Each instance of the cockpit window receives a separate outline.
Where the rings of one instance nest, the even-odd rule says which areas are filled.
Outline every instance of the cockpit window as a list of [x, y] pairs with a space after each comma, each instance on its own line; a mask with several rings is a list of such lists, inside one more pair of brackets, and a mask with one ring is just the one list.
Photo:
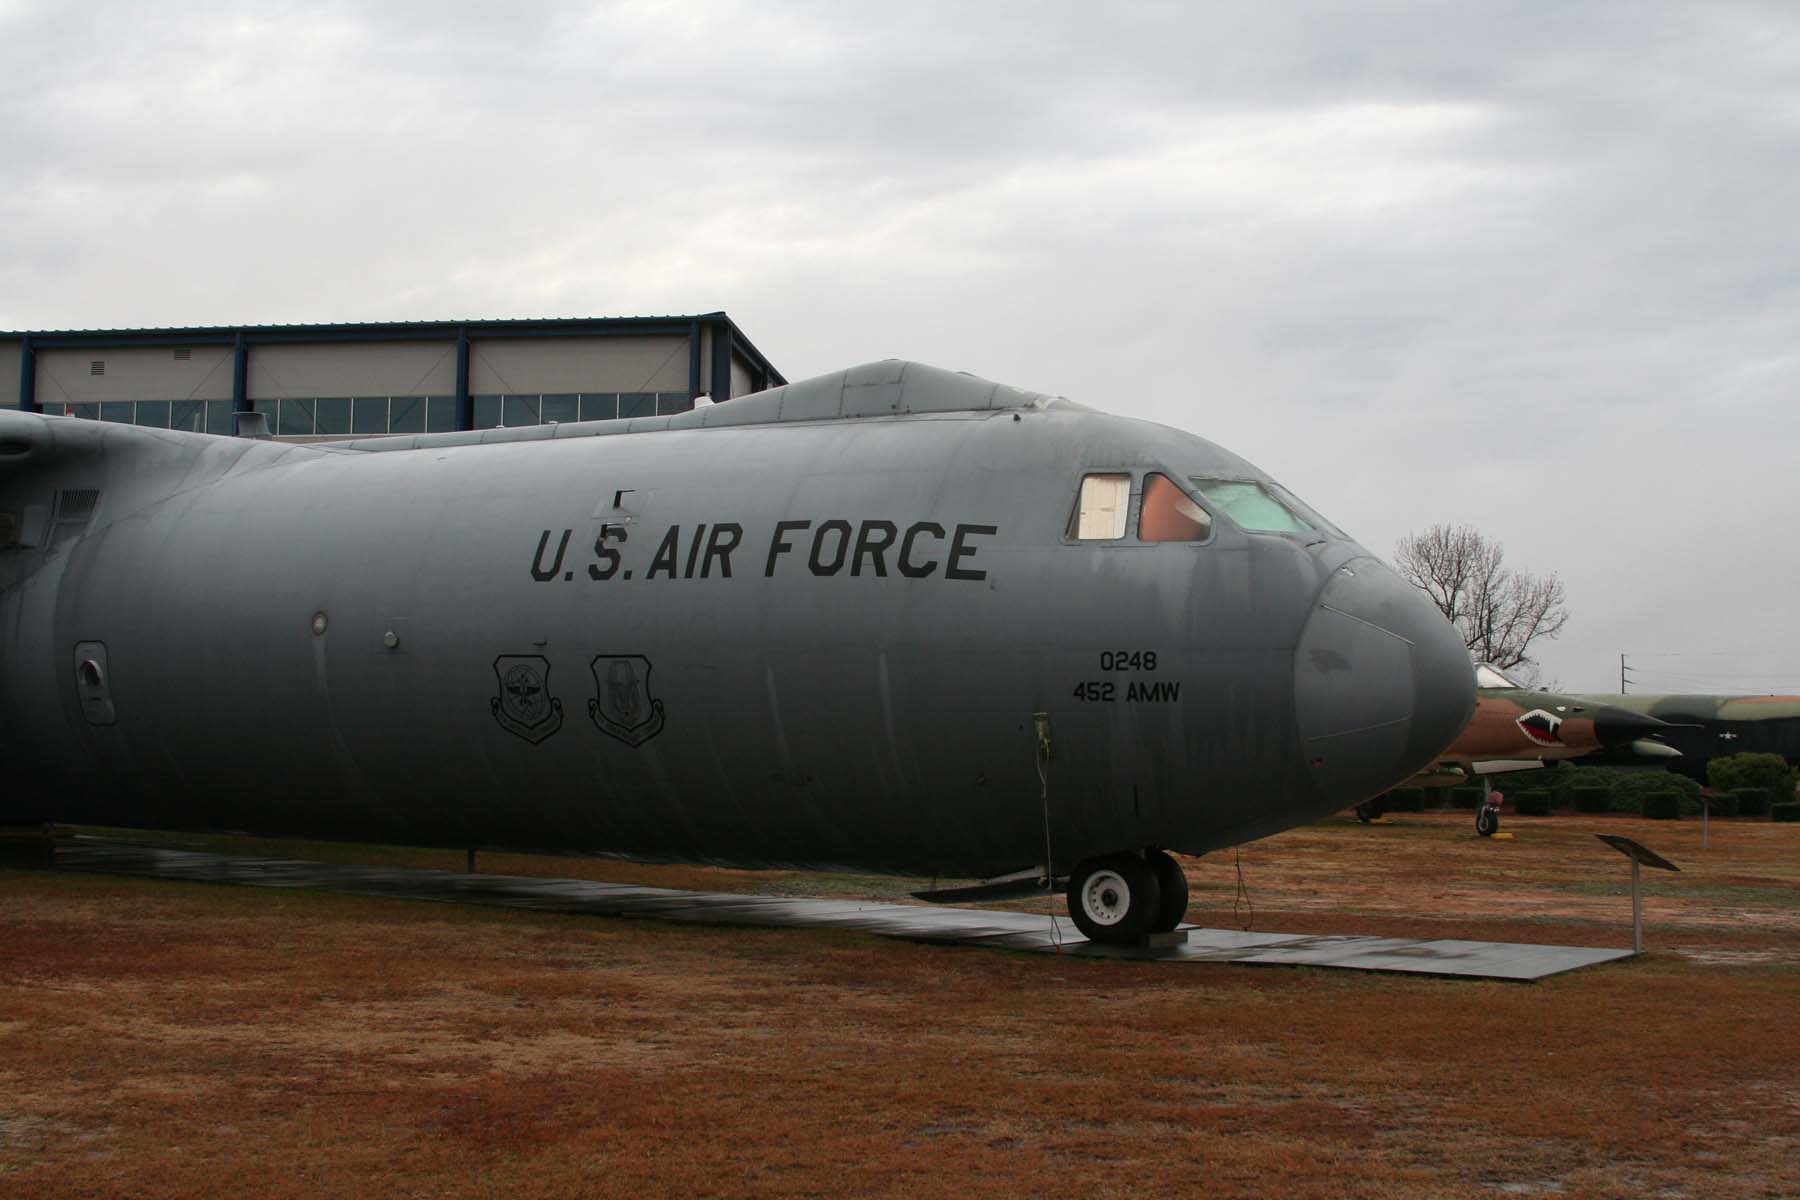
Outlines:
[[1290, 508], [1269, 488], [1255, 481], [1213, 480], [1195, 477], [1191, 481], [1206, 498], [1215, 504], [1240, 527], [1250, 532], [1306, 533], [1315, 531], [1316, 527]]
[[1278, 483], [1271, 482], [1266, 485], [1271, 492], [1280, 498], [1284, 506], [1310, 524], [1312, 528], [1325, 532], [1341, 540], [1352, 540], [1349, 536]]
[[1088, 474], [1083, 477], [1079, 497], [1075, 535], [1078, 540], [1116, 540], [1125, 536], [1130, 495], [1131, 475], [1122, 473]]
[[1490, 689], [1518, 689], [1519, 685], [1493, 666], [1484, 663], [1476, 666], [1476, 687]]
[[1138, 532], [1139, 540], [1147, 542], [1195, 542], [1207, 540], [1211, 534], [1212, 518], [1169, 479], [1157, 472], [1146, 475], [1141, 505]]

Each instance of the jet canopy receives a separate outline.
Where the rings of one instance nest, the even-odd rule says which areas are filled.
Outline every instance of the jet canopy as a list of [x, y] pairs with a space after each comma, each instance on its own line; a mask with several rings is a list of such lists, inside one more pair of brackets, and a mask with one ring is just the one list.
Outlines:
[[1521, 685], [1490, 664], [1483, 663], [1475, 666], [1476, 686], [1483, 689], [1503, 689], [1524, 690]]

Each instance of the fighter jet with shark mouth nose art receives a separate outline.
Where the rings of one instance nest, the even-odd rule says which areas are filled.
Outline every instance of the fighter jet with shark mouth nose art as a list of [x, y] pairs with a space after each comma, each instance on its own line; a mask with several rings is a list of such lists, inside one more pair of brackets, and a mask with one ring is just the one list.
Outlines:
[[1378, 794], [1434, 762], [1471, 717], [1475, 689], [1460, 638], [1428, 602], [1365, 550], [1240, 457], [1187, 433], [919, 364], [889, 360], [672, 416], [301, 445], [0, 412], [0, 723], [9, 775], [0, 824], [47, 821], [640, 856], [972, 878], [1066, 879], [1071, 915], [1091, 939], [1122, 942], [1180, 922], [1186, 882], [1168, 851], [1195, 854], [1279, 832]]

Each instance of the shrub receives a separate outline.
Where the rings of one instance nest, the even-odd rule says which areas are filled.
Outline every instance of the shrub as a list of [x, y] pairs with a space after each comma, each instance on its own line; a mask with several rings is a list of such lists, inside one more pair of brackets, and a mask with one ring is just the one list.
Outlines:
[[1452, 807], [1471, 810], [1479, 808], [1483, 795], [1483, 789], [1476, 787], [1456, 787], [1449, 790]]
[[1697, 814], [1699, 810], [1698, 800], [1700, 785], [1694, 780], [1665, 771], [1651, 770], [1617, 771], [1612, 793], [1612, 810], [1619, 812], [1644, 812], [1643, 797], [1648, 794], [1666, 792], [1676, 794], [1678, 810]]
[[1610, 810], [1611, 788], [1607, 786], [1585, 784], [1570, 789], [1570, 795], [1573, 806], [1578, 813], [1602, 813]]
[[1800, 822], [1800, 802], [1792, 802], [1783, 804], [1772, 805], [1770, 809], [1770, 816], [1773, 821], [1790, 822]]
[[1710, 760], [1707, 765], [1708, 781], [1713, 787], [1723, 790], [1762, 788], [1769, 796], [1771, 803], [1785, 803], [1794, 801], [1794, 774], [1780, 754], [1744, 753]]
[[1714, 793], [1702, 797], [1712, 816], [1721, 817], [1735, 817], [1738, 813], [1738, 805], [1736, 795], [1732, 793]]
[[1756, 787], [1735, 788], [1732, 793], [1736, 804], [1737, 814], [1741, 816], [1760, 816], [1767, 812], [1769, 805], [1769, 795], [1767, 789]]
[[1552, 799], [1550, 792], [1545, 791], [1523, 793], [1514, 798], [1515, 811], [1521, 815], [1549, 816], [1551, 811]]
[[1651, 819], [1679, 819], [1681, 811], [1682, 794], [1673, 790], [1643, 792], [1641, 796], [1642, 815]]

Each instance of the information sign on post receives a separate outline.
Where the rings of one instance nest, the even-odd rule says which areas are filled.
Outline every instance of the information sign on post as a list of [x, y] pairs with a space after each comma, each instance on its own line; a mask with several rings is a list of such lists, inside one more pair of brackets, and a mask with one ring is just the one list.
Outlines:
[[1627, 856], [1631, 861], [1634, 953], [1643, 954], [1642, 913], [1640, 883], [1640, 865], [1679, 873], [1679, 867], [1633, 840], [1618, 835], [1596, 834], [1598, 839]]

